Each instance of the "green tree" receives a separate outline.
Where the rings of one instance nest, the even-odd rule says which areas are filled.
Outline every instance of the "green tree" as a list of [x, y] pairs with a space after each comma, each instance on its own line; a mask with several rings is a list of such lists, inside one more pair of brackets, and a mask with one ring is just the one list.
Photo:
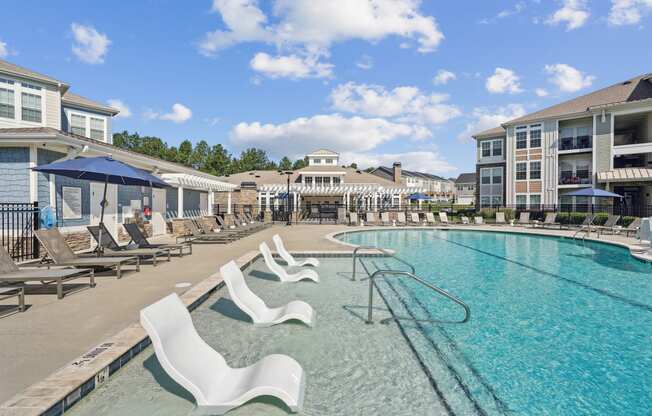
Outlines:
[[279, 169], [284, 170], [290, 170], [293, 168], [292, 163], [288, 157], [286, 156], [280, 160], [278, 165]]
[[242, 151], [238, 160], [233, 164], [236, 168], [236, 173], [254, 170], [268, 170], [273, 164], [269, 160], [265, 151], [260, 149], [253, 148], [249, 148], [243, 151]]
[[204, 171], [206, 166], [209, 155], [210, 150], [209, 146], [206, 141], [202, 140], [197, 143], [191, 153], [189, 162], [190, 166], [197, 167], [197, 169]]
[[193, 147], [192, 143], [188, 139], [182, 141], [179, 147], [177, 154], [177, 162], [189, 166], [190, 164], [190, 158], [192, 153]]
[[206, 172], [218, 176], [223, 176], [232, 173], [233, 167], [233, 161], [231, 156], [221, 144], [217, 144], [212, 147], [209, 153], [206, 163]]
[[307, 162], [306, 159], [299, 159], [295, 161], [292, 167], [293, 170], [296, 170], [304, 168], [307, 166]]
[[357, 163], [354, 162], [350, 164], [349, 167], [354, 169], [358, 169]]

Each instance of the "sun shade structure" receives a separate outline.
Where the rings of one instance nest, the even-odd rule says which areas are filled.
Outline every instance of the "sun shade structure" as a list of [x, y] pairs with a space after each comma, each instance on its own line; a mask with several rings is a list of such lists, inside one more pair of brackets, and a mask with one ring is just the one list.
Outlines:
[[612, 192], [600, 189], [594, 188], [586, 188], [564, 194], [564, 196], [581, 196], [585, 197], [606, 198], [617, 198], [621, 199], [623, 196]]
[[428, 200], [432, 199], [427, 195], [422, 193], [415, 193], [410, 195], [409, 194], [408, 199], [411, 201], [419, 201]]
[[137, 186], [143, 186], [155, 188], [164, 188], [171, 187], [167, 183], [155, 176], [141, 169], [128, 165], [109, 156], [100, 156], [102, 157], [82, 158], [72, 159], [39, 166], [32, 168], [35, 171], [78, 179], [100, 182], [104, 182], [104, 187], [101, 210], [100, 221], [100, 231], [99, 238], [102, 242], [102, 234], [104, 213], [106, 205], [106, 199], [107, 187], [109, 183], [114, 184]]

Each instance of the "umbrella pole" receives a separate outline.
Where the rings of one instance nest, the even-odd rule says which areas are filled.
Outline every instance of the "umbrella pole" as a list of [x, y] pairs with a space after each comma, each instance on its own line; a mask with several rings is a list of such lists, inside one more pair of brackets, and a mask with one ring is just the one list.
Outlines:
[[102, 243], [101, 245], [102, 239], [102, 235], [104, 227], [103, 219], [105, 210], [107, 190], [108, 186], [108, 175], [106, 175], [103, 192], [103, 197], [101, 203], [101, 213], [99, 225], [99, 237], [97, 253], [99, 256], [103, 250]]

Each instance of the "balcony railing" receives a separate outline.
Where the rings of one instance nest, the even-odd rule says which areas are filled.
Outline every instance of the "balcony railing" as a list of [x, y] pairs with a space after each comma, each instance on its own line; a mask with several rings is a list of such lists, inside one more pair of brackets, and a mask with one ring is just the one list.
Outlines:
[[592, 184], [592, 175], [590, 171], [580, 171], [576, 172], [568, 171], [561, 171], [559, 178], [559, 185], [575, 185]]
[[591, 136], [580, 136], [576, 137], [564, 137], [559, 140], [559, 150], [562, 151], [574, 150], [591, 149], [592, 147], [592, 140]]

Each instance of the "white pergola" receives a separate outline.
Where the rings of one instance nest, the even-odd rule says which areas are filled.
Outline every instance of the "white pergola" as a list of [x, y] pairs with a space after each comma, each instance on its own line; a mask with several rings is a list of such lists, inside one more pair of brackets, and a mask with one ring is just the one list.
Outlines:
[[160, 176], [165, 182], [177, 188], [178, 192], [178, 199], [177, 197], [178, 207], [177, 215], [180, 219], [184, 217], [183, 206], [184, 206], [183, 197], [183, 193], [184, 189], [192, 189], [207, 192], [207, 210], [208, 215], [212, 215], [213, 206], [215, 201], [214, 192], [233, 191], [237, 186], [229, 183], [220, 181], [199, 175], [183, 173], [165, 173]]

